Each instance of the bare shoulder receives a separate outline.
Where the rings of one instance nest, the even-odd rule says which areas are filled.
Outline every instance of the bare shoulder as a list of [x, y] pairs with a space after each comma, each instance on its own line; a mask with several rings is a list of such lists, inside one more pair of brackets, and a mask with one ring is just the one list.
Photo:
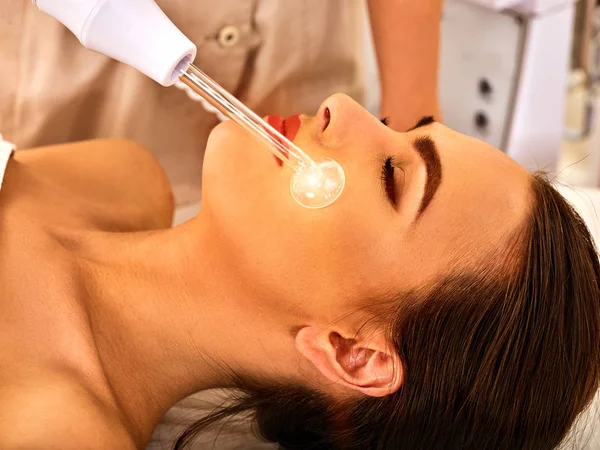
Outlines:
[[46, 192], [51, 191], [62, 197], [58, 200], [66, 204], [79, 202], [77, 210], [85, 209], [85, 204], [89, 205], [94, 214], [103, 214], [109, 223], [113, 219], [119, 222], [130, 218], [131, 222], [140, 221], [150, 221], [149, 225], [159, 227], [170, 226], [174, 207], [173, 197], [170, 184], [161, 166], [151, 153], [133, 141], [118, 139], [105, 139], [50, 146], [37, 149], [19, 152], [15, 156], [16, 162], [27, 166], [32, 174], [41, 179]]
[[7, 450], [46, 450], [59, 449], [64, 450], [87, 449], [94, 450], [115, 449], [132, 450], [136, 448], [132, 439], [123, 425], [96, 399], [82, 388], [66, 382], [52, 380], [52, 383], [19, 383], [18, 389], [0, 387], [0, 448]]

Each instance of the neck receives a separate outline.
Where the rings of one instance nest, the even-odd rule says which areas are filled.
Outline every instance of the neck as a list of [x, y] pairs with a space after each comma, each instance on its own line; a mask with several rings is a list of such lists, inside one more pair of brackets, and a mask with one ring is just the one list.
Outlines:
[[241, 285], [226, 255], [221, 254], [216, 233], [211, 233], [201, 219], [197, 219], [175, 229], [135, 234], [103, 234], [89, 238], [82, 252], [82, 261], [88, 293], [86, 300], [92, 331], [107, 381], [137, 440], [144, 444], [169, 407], [186, 396], [204, 389], [236, 386], [236, 376], [255, 378], [286, 375], [286, 368], [294, 367], [292, 356], [293, 339], [283, 321], [259, 312], [251, 292]]

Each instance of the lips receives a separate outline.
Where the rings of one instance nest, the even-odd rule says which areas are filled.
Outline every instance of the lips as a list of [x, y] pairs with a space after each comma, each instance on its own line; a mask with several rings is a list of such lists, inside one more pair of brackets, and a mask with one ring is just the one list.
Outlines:
[[283, 134], [288, 140], [293, 141], [298, 132], [301, 125], [300, 115], [293, 115], [284, 120], [283, 125]]
[[[275, 129], [287, 138], [288, 140], [293, 141], [301, 125], [300, 115], [291, 116], [284, 120], [281, 115], [269, 115], [267, 118], [267, 122]], [[283, 165], [283, 161], [278, 157], [274, 155], [277, 162], [280, 167]]]

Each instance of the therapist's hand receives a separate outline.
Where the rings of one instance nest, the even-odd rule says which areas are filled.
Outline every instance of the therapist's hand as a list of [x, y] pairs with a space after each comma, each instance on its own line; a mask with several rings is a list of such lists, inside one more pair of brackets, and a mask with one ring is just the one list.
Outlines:
[[416, 123], [421, 117], [433, 115], [437, 120], [441, 120], [438, 96], [438, 69], [442, 4], [444, 0], [368, 0], [374, 41], [381, 81], [381, 116], [390, 118], [390, 126], [398, 131], [405, 131]]

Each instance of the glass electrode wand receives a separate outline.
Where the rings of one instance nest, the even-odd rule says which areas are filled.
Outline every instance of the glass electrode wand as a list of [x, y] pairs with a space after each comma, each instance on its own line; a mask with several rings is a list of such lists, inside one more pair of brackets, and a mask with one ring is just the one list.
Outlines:
[[153, 0], [31, 0], [39, 9], [51, 15], [70, 29], [85, 47], [113, 58], [138, 70], [164, 86], [171, 86], [180, 80], [224, 115], [264, 142], [266, 147], [294, 171], [290, 184], [291, 195], [301, 205], [308, 208], [320, 208], [330, 205], [339, 197], [345, 187], [345, 176], [342, 167], [333, 159], [322, 159], [314, 161], [304, 152], [203, 72], [192, 64], [196, 54], [196, 47], [167, 17]]
[[300, 204], [308, 208], [321, 208], [329, 205], [339, 197], [345, 185], [345, 176], [342, 168], [336, 161], [329, 159], [314, 161], [296, 145], [285, 137], [213, 80], [191, 63], [186, 71], [181, 74], [181, 81], [195, 92], [201, 96], [224, 115], [235, 122], [247, 131], [267, 143], [267, 148], [285, 164], [294, 170], [295, 174], [292, 178], [290, 188], [293, 198]]

